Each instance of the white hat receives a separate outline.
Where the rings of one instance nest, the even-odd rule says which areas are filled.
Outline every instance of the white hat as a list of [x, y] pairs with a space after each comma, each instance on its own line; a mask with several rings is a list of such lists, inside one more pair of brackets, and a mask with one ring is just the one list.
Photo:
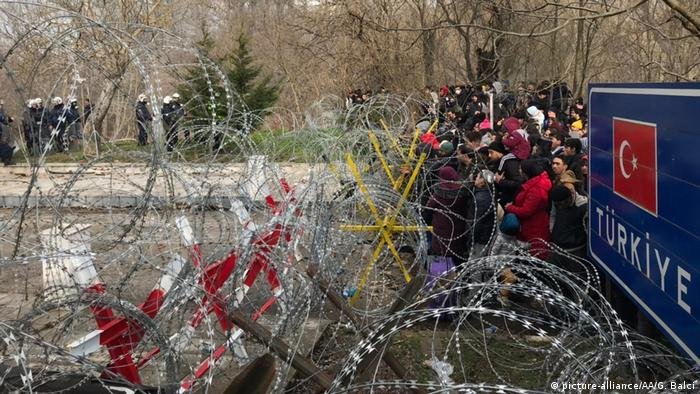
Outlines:
[[35, 103], [38, 104], [42, 104], [43, 102], [42, 98], [38, 97], [39, 98], [35, 98]]
[[165, 104], [169, 104], [172, 100], [173, 99], [169, 96], [165, 96], [163, 99], [163, 103]]
[[62, 98], [57, 96], [52, 99], [52, 103], [55, 105], [58, 105], [63, 103], [63, 102]]
[[147, 99], [146, 95], [142, 94], [141, 93], [138, 97], [138, 101], [141, 102], [145, 102]]
[[176, 102], [178, 98], [179, 100], [180, 96], [179, 93], [175, 92], [177, 93], [173, 93], [172, 96], [172, 98], [176, 100]]
[[536, 106], [531, 106], [527, 108], [527, 112], [530, 117], [535, 117], [539, 111]]
[[70, 97], [69, 100], [70, 103], [74, 103], [78, 101], [76, 97]]

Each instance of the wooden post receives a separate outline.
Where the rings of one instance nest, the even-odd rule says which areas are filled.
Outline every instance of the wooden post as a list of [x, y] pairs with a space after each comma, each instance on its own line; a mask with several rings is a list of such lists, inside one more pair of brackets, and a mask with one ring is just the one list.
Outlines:
[[266, 354], [254, 360], [253, 362], [246, 366], [244, 370], [238, 374], [225, 390], [223, 394], [263, 394], [268, 392], [274, 380], [276, 365], [276, 359], [269, 353]]
[[239, 311], [234, 311], [230, 316], [232, 322], [246, 332], [251, 334], [266, 345], [277, 355], [284, 360], [291, 359], [292, 366], [304, 376], [311, 379], [325, 390], [329, 390], [332, 384], [333, 380], [330, 376], [321, 370], [312, 362], [307, 358], [299, 354], [280, 339], [275, 337], [264, 327], [257, 323], [252, 321]]
[[[370, 334], [370, 330], [366, 327], [362, 328], [360, 321], [345, 301], [338, 295], [330, 290], [329, 284], [324, 280], [316, 278], [316, 271], [314, 267], [310, 265], [307, 269], [307, 274], [310, 278], [315, 279], [315, 282], [328, 298], [332, 304], [342, 312], [345, 316], [349, 318], [356, 328], [361, 329], [361, 332], [365, 338]], [[408, 373], [397, 358], [388, 349], [383, 353], [382, 358], [391, 369], [396, 373], [398, 377], [405, 379], [409, 379]]]
[[[407, 373], [400, 363], [388, 350], [382, 353], [380, 358], [377, 350], [385, 347], [386, 343], [392, 338], [387, 334], [384, 340], [376, 344], [374, 351], [364, 355], [358, 365], [356, 374], [358, 377], [357, 381], [362, 382], [368, 380], [381, 359], [383, 359], [391, 369], [401, 377], [407, 380]], [[416, 264], [411, 271], [412, 279], [407, 285], [388, 311], [389, 316], [401, 310], [412, 301], [415, 296], [424, 284], [424, 279], [423, 275], [419, 275], [419, 268]], [[328, 296], [330, 301], [344, 313], [358, 327], [359, 321], [347, 305], [338, 295], [328, 291], [328, 284], [320, 280], [316, 280], [320, 287]], [[315, 270], [310, 266], [306, 273], [313, 278], [315, 274]], [[374, 337], [380, 337], [386, 333], [386, 329], [374, 333]], [[413, 389], [412, 392], [423, 392], [419, 389]], [[348, 385], [350, 381], [345, 381], [342, 385]], [[362, 334], [368, 335], [367, 331]]]
[[[373, 334], [375, 338], [385, 336], [385, 340], [375, 343], [373, 351], [364, 355], [362, 360], [358, 364], [356, 375], [358, 376], [357, 381], [362, 382], [369, 380], [372, 374], [380, 360], [380, 357], [377, 357], [380, 349], [384, 348], [391, 338], [391, 335], [386, 335], [389, 328], [385, 328]], [[424, 284], [425, 280], [424, 276], [419, 274], [418, 266], [416, 264], [412, 270], [413, 280], [410, 282], [392, 305], [387, 315], [390, 316], [402, 310], [413, 300]]]

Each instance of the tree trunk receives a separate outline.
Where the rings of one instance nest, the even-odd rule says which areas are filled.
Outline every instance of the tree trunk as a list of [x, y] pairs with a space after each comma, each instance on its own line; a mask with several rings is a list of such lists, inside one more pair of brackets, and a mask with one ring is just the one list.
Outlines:
[[434, 73], [435, 51], [436, 53], [435, 30], [429, 30], [422, 33], [422, 40], [423, 46], [422, 50], [423, 54], [424, 78], [426, 85], [433, 85], [435, 80]]
[[[578, 19], [576, 26], [576, 42], [574, 62], [574, 76], [573, 87], [575, 90], [575, 97], [581, 97], [581, 89], [582, 83], [580, 75], [580, 71], [582, 67], [582, 54], [583, 52], [581, 47], [583, 42], [584, 30], [584, 25], [583, 19]], [[583, 8], [585, 4], [585, 0], [579, 0], [579, 5], [578, 16], [583, 18]]]
[[585, 83], [587, 78], [590, 52], [592, 44], [593, 36], [595, 33], [596, 26], [592, 24], [588, 28], [586, 39], [584, 42], [584, 47], [582, 53], [581, 65], [580, 68], [581, 70], [579, 82], [579, 86], [577, 86], [577, 96], [583, 96], [584, 91], [585, 87]]
[[[557, 38], [558, 38], [556, 33], [550, 35], [550, 76], [556, 76], [557, 80], [561, 79], [560, 72], [560, 63], [556, 48]], [[555, 7], [554, 13], [553, 27], [557, 28], [559, 24], [559, 7]]]
[[476, 78], [471, 59], [471, 43], [469, 33], [469, 28], [466, 29], [460, 28], [459, 29], [460, 34], [464, 40], [464, 53], [465, 65], [467, 74], [467, 78], [470, 83], [474, 83]]
[[102, 88], [101, 92], [91, 115], [84, 126], [84, 152], [86, 156], [99, 156], [101, 152], [101, 135], [103, 123], [108, 113], [112, 103], [121, 85], [122, 77], [114, 81], [108, 81], [107, 85]]

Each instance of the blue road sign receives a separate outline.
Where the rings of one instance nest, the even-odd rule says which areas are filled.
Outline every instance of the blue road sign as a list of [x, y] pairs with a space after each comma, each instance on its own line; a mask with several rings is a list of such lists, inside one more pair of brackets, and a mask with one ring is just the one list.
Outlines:
[[700, 83], [678, 84], [593, 84], [589, 86], [589, 181], [590, 201], [589, 208], [589, 254], [629, 295], [662, 331], [697, 365], [700, 361]]

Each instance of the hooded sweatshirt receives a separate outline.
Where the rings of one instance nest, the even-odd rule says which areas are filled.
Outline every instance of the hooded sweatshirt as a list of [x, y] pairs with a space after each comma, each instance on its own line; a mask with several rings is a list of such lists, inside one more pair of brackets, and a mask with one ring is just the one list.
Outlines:
[[527, 138], [527, 133], [520, 128], [520, 124], [518, 120], [512, 117], [506, 119], [503, 124], [504, 128], [507, 130], [508, 134], [503, 140], [503, 144], [509, 149], [511, 153], [521, 160], [529, 159], [531, 148]]

